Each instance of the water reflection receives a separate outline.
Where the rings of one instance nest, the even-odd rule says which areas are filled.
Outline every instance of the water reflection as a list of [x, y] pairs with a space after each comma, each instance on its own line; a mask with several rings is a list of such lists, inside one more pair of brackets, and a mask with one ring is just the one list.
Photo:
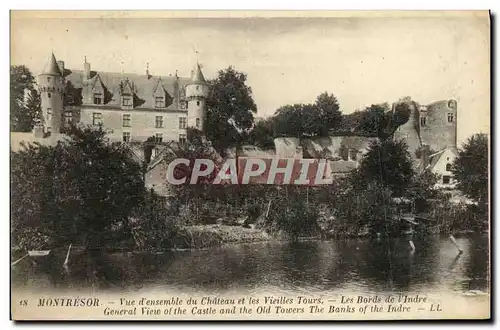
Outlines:
[[[456, 238], [464, 252], [460, 256], [454, 245], [446, 238], [432, 237], [414, 241], [416, 249], [412, 254], [407, 239], [379, 240], [351, 239], [347, 240], [289, 242], [269, 242], [254, 244], [244, 244], [204, 250], [158, 254], [146, 253], [119, 253], [102, 256], [91, 261], [82, 256], [74, 255], [69, 274], [61, 273], [58, 267], [34, 265], [30, 262], [23, 263], [13, 269], [13, 285], [37, 288], [49, 287], [70, 288], [93, 287], [102, 290], [115, 288], [128, 291], [153, 290], [163, 290], [169, 288], [197, 288], [209, 291], [223, 291], [228, 289], [243, 288], [255, 290], [265, 287], [303, 292], [322, 292], [346, 289], [362, 292], [382, 293], [391, 291], [410, 292], [437, 290], [445, 291], [488, 290], [488, 238], [483, 236]], [[92, 273], [92, 262], [97, 263], [99, 271]]]

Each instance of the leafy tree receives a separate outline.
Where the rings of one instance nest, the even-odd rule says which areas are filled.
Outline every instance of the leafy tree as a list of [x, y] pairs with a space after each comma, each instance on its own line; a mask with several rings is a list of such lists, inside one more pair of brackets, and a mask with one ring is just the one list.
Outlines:
[[342, 115], [340, 111], [338, 102], [334, 95], [326, 92], [318, 95], [315, 103], [307, 104], [299, 104], [287, 105], [280, 107], [272, 118], [275, 128], [274, 132], [276, 136], [286, 136], [299, 138], [317, 136], [328, 136], [331, 130], [337, 129], [340, 125], [342, 119]]
[[29, 69], [23, 65], [18, 66], [10, 66], [10, 127], [11, 131], [23, 132], [27, 132], [31, 131], [36, 121], [40, 116], [41, 107], [40, 102], [40, 96], [35, 87], [35, 80]]
[[394, 209], [391, 196], [392, 192], [389, 187], [378, 181], [372, 181], [367, 184], [366, 188], [361, 190], [356, 189], [356, 199], [355, 197], [357, 211], [354, 213], [357, 219], [354, 221], [362, 225], [367, 226], [371, 235], [378, 233], [384, 233], [387, 235], [391, 235], [396, 231], [394, 219]]
[[394, 113], [392, 118], [391, 129], [392, 133], [400, 126], [408, 122], [411, 113], [410, 108], [410, 106], [408, 102], [402, 102], [404, 103], [399, 103], [395, 106]]
[[367, 153], [363, 159], [359, 167], [353, 175], [353, 179], [356, 186], [365, 187], [370, 181], [377, 181], [390, 188], [394, 196], [402, 196], [409, 185], [415, 174], [412, 164], [411, 156], [408, 151], [405, 142], [401, 140], [385, 140], [381, 141], [375, 141], [371, 144]]
[[375, 136], [384, 139], [388, 137], [387, 130], [390, 125], [390, 119], [391, 115], [388, 111], [388, 105], [384, 104], [379, 104], [377, 105], [372, 105], [363, 111], [357, 126], [355, 130], [364, 135], [371, 136]]
[[307, 206], [301, 193], [304, 189], [299, 188], [295, 189], [286, 186], [282, 189], [287, 193], [276, 194], [276, 198], [273, 201], [273, 206], [270, 211], [268, 221], [277, 229], [281, 230], [293, 240], [297, 240], [302, 235], [309, 235], [317, 232], [319, 229], [317, 222], [319, 216], [316, 208]]
[[207, 103], [207, 119], [205, 123], [205, 130], [207, 138], [218, 152], [224, 155], [227, 148], [241, 144], [242, 140], [242, 136], [240, 132], [250, 129], [253, 125], [254, 121], [254, 115], [257, 111], [257, 107], [253, 99], [251, 87], [247, 85], [247, 74], [236, 71], [231, 65], [229, 68], [219, 71], [217, 78], [210, 82], [211, 90]]
[[290, 137], [295, 137], [299, 138], [303, 136], [306, 132], [305, 125], [307, 125], [304, 121], [304, 104], [295, 104], [293, 105], [286, 105], [281, 107], [277, 109], [273, 119], [275, 123], [275, 132], [277, 137], [281, 137], [285, 136]]
[[438, 182], [438, 176], [427, 170], [414, 176], [411, 181], [405, 194], [405, 198], [406, 197], [413, 201], [415, 208], [414, 210], [416, 213], [427, 212], [432, 205], [432, 200], [438, 199], [442, 198], [438, 190], [434, 189], [434, 185]]
[[452, 172], [454, 177], [458, 182], [458, 187], [465, 195], [481, 204], [487, 203], [488, 197], [488, 167], [489, 163], [488, 152], [488, 139], [487, 135], [482, 133], [471, 136], [462, 147], [452, 166]]
[[131, 159], [127, 150], [119, 143], [109, 143], [104, 130], [87, 127], [80, 128], [72, 127], [68, 132], [68, 137], [53, 146], [45, 146], [38, 144], [26, 145], [21, 151], [11, 153], [11, 191], [13, 239], [18, 240], [18, 229], [25, 227], [33, 227], [48, 230], [54, 234], [55, 244], [82, 244], [92, 251], [102, 247], [106, 242], [105, 238], [115, 224], [126, 221], [132, 210], [140, 201], [145, 191], [140, 165]]
[[342, 115], [337, 98], [332, 94], [327, 93], [329, 92], [324, 92], [318, 95], [316, 100], [315, 105], [321, 113], [321, 125], [318, 133], [322, 136], [326, 136], [332, 130], [339, 128], [341, 124], [342, 120]]
[[247, 139], [247, 143], [259, 147], [263, 149], [274, 149], [275, 145], [274, 144], [275, 131], [274, 133], [274, 122], [272, 118], [257, 122], [254, 127], [249, 133]]

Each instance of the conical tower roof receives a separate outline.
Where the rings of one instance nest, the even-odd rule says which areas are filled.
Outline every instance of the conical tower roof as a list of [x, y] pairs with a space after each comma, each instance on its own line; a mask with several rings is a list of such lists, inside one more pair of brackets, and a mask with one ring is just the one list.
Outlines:
[[199, 83], [206, 84], [206, 82], [200, 67], [199, 63], [197, 63], [195, 68], [192, 73], [191, 80], [192, 83]]
[[51, 57], [48, 63], [45, 67], [42, 73], [42, 74], [59, 75], [60, 77], [61, 73], [55, 57], [53, 53], [52, 52]]

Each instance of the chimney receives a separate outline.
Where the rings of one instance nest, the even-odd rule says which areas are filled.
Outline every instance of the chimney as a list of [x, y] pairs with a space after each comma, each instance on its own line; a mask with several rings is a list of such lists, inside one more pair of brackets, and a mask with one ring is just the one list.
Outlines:
[[148, 80], [151, 78], [149, 70], [149, 62], [147, 62], [146, 65], [146, 75]]
[[90, 65], [90, 63], [88, 63], [85, 55], [84, 60], [84, 79], [88, 80], [89, 79], [91, 78], [90, 75], [91, 70]]
[[58, 66], [62, 76], [64, 77], [64, 69], [65, 69], [64, 65], [64, 61], [57, 61], [57, 64]]
[[177, 69], [175, 73], [174, 90], [174, 101], [177, 108], [179, 108], [180, 94], [179, 83], [178, 72]]

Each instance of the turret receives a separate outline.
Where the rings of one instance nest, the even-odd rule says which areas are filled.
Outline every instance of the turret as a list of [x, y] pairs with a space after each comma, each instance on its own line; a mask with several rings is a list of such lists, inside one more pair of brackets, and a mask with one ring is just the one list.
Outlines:
[[186, 98], [188, 102], [188, 113], [187, 117], [188, 127], [194, 127], [200, 130], [204, 131], [204, 121], [206, 114], [206, 102], [209, 92], [209, 86], [206, 82], [201, 70], [200, 66], [197, 62], [197, 64], [191, 75], [191, 80], [186, 86]]
[[59, 133], [61, 126], [61, 119], [63, 110], [64, 90], [64, 82], [60, 67], [62, 63], [57, 62], [54, 54], [51, 54], [50, 60], [44, 69], [42, 73], [38, 75], [38, 84], [41, 100], [42, 120], [39, 126], [42, 126], [44, 133]]

